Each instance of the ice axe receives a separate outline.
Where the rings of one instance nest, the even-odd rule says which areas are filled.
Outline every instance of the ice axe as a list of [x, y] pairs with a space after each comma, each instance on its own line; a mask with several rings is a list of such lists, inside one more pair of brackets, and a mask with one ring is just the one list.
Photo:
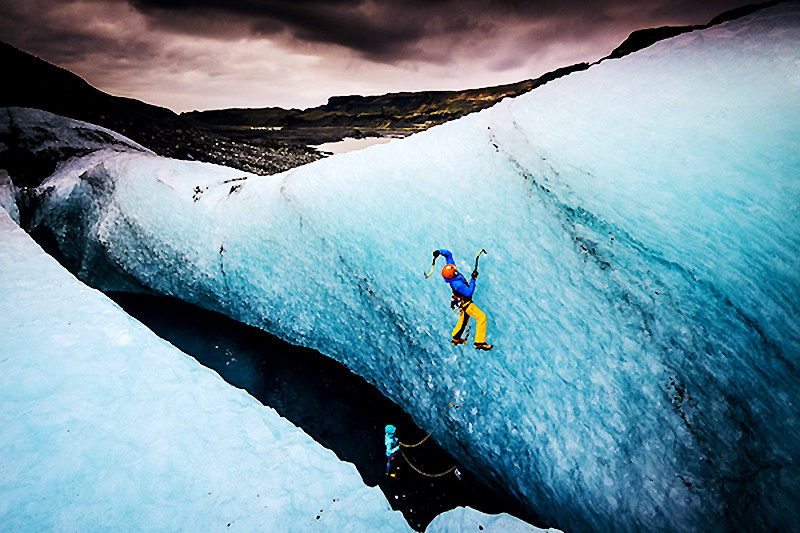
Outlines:
[[438, 256], [438, 254], [434, 254], [433, 259], [433, 261], [430, 270], [427, 274], [424, 274], [424, 275], [426, 279], [430, 277], [433, 273], [435, 263], [436, 259]]
[[485, 249], [481, 249], [478, 253], [475, 260], [475, 265], [474, 269], [472, 273], [472, 277], [473, 279], [477, 278], [478, 272], [478, 261], [482, 254], [484, 254], [488, 255], [488, 253]]
[[[478, 267], [478, 263], [479, 259], [482, 254], [489, 254], [485, 249], [481, 249], [479, 253], [477, 254], [475, 262], [475, 267], [473, 271], [473, 278], [477, 276]], [[431, 267], [428, 273], [424, 274], [424, 276], [426, 279], [430, 277], [434, 270], [435, 262], [439, 254], [434, 253], [433, 259]]]

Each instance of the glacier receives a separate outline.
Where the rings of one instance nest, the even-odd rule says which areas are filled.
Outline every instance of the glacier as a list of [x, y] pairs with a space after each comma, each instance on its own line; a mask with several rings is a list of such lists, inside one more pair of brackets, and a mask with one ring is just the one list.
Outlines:
[[[74, 273], [100, 289], [149, 291], [179, 297], [332, 356], [375, 384], [473, 472], [529, 507], [552, 525], [568, 531], [726, 531], [736, 529], [792, 529], [800, 520], [799, 432], [800, 274], [796, 259], [800, 250], [800, 3], [786, 2], [734, 21], [675, 37], [620, 59], [605, 61], [480, 112], [398, 141], [328, 158], [275, 176], [260, 177], [201, 163], [169, 160], [129, 147], [66, 160], [44, 183], [26, 193], [37, 206], [24, 226], [59, 254]], [[434, 248], [452, 249], [465, 273], [480, 248], [486, 248], [475, 302], [489, 315], [490, 354], [450, 348], [449, 291], [439, 278], [424, 279]], [[447, 404], [455, 391], [459, 410]]]

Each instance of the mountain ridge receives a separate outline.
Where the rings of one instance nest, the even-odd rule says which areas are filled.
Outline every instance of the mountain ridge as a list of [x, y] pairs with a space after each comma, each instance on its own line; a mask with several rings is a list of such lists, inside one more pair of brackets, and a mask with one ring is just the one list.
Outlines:
[[336, 128], [351, 128], [351, 136], [391, 134], [411, 134], [489, 107], [505, 98], [518, 96], [563, 76], [586, 69], [605, 60], [620, 58], [650, 46], [662, 40], [745, 16], [755, 11], [777, 4], [781, 0], [774, 0], [763, 3], [747, 5], [721, 13], [706, 24], [682, 26], [665, 26], [634, 31], [608, 55], [592, 63], [583, 62], [561, 67], [536, 78], [513, 83], [474, 89], [448, 91], [399, 92], [373, 96], [331, 96], [326, 104], [302, 110], [275, 107], [259, 108], [238, 108], [185, 112], [180, 114], [195, 124], [230, 132], [251, 128], [282, 128], [278, 131], [268, 131], [267, 135], [283, 139], [293, 139], [310, 143], [319, 142], [320, 132], [304, 135], [303, 129], [332, 129], [330, 140], [339, 140], [342, 134]]
[[590, 63], [578, 63], [551, 71], [537, 78], [513, 83], [474, 89], [443, 91], [399, 92], [370, 96], [355, 95], [331, 96], [325, 105], [300, 110], [275, 107], [259, 108], [237, 108], [180, 113], [193, 124], [229, 132], [249, 128], [282, 128], [268, 131], [267, 136], [311, 144], [341, 139], [343, 136], [360, 137], [367, 135], [409, 135], [490, 107], [504, 98], [518, 96], [555, 79], [590, 67]]

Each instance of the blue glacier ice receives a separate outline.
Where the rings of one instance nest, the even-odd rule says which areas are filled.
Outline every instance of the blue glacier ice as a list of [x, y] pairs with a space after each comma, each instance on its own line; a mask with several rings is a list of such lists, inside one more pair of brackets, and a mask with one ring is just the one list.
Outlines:
[[[667, 531], [792, 530], [800, 521], [800, 432], [798, 427], [800, 315], [800, 3], [786, 2], [734, 21], [675, 37], [618, 60], [607, 60], [481, 112], [401, 140], [330, 158], [275, 176], [260, 177], [213, 165], [164, 159], [135, 149], [96, 153], [68, 161], [35, 191], [40, 207], [29, 225], [54, 243], [72, 270], [100, 289], [146, 290], [170, 295], [221, 312], [342, 361], [397, 402], [467, 467], [528, 506], [552, 525], [568, 531]], [[449, 309], [449, 290], [439, 277], [424, 279], [434, 248], [452, 249], [462, 270], [468, 272], [478, 250], [486, 248], [475, 302], [488, 314], [492, 353], [466, 351], [462, 362], [448, 340], [456, 318]], [[447, 406], [454, 390], [460, 410]]]
[[393, 512], [381, 490], [365, 486], [353, 465], [341, 461], [286, 420], [158, 337], [127, 315], [107, 297], [80, 282], [47, 255], [0, 209], [0, 398], [0, 519], [3, 531], [360, 531], [411, 532], [400, 512]]

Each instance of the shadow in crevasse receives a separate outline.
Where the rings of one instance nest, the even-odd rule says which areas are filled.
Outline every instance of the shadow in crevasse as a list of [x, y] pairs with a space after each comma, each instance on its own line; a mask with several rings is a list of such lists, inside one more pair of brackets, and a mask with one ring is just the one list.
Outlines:
[[[419, 474], [399, 453], [395, 462], [399, 468], [394, 478], [385, 476], [384, 425], [393, 423], [398, 429], [398, 435], [404, 442], [417, 443], [426, 435], [403, 410], [380, 393], [374, 386], [339, 363], [313, 350], [292, 345], [259, 329], [240, 323], [224, 315], [198, 308], [180, 300], [157, 296], [116, 292], [107, 294], [129, 314], [150, 328], [153, 332], [216, 372], [231, 385], [245, 390], [265, 405], [269, 406], [324, 446], [332, 450], [340, 459], [354, 464], [368, 486], [379, 485], [393, 508], [402, 512], [411, 527], [420, 532], [440, 513], [459, 506], [468, 506], [489, 513], [505, 512], [531, 522], [532, 517], [506, 497], [491, 490], [459, 466], [461, 480], [453, 473], [434, 478]], [[457, 463], [429, 438], [424, 444], [404, 452], [416, 468], [425, 473], [442, 473]]]

